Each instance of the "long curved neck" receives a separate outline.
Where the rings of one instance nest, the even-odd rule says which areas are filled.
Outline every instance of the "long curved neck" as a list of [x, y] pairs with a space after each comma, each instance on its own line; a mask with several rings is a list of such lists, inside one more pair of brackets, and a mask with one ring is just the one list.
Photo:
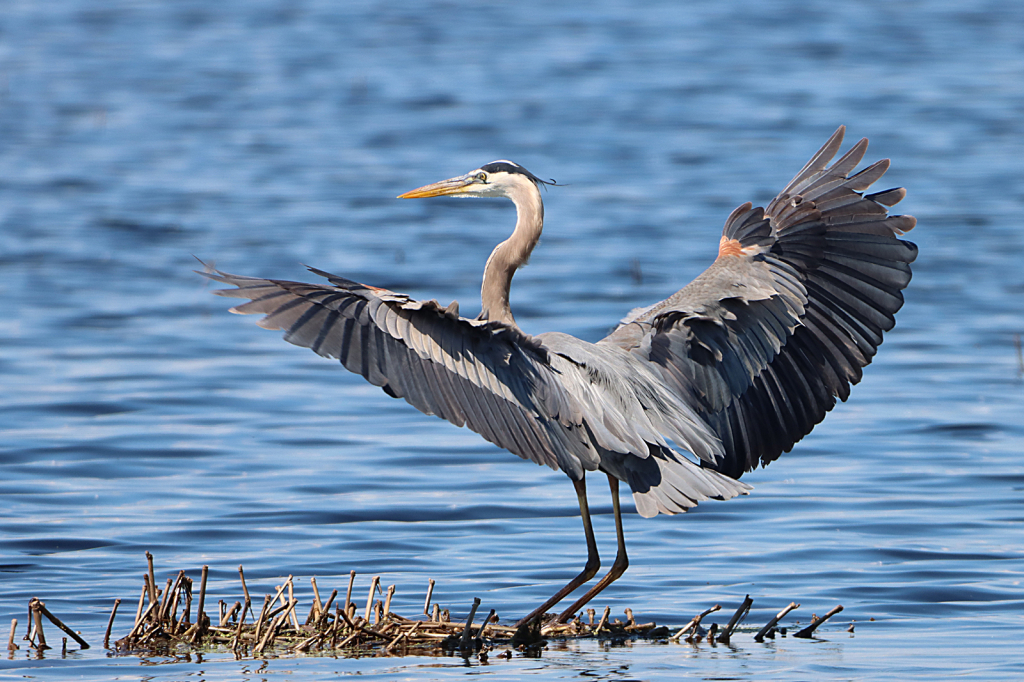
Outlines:
[[527, 262], [542, 233], [544, 212], [540, 192], [534, 183], [526, 179], [509, 190], [508, 196], [515, 204], [517, 211], [517, 222], [511, 237], [497, 245], [486, 262], [481, 290], [482, 308], [479, 319], [493, 320], [516, 326], [510, 307], [509, 298], [511, 282], [516, 270]]

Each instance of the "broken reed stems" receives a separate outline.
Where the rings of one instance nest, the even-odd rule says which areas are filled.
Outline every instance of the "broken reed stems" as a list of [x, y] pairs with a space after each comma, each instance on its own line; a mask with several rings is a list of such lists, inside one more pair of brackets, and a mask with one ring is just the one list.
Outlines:
[[307, 625], [314, 622], [318, 622], [323, 611], [323, 606], [321, 601], [315, 576], [311, 576], [310, 580], [314, 595], [314, 597], [310, 612], [306, 620]]
[[200, 591], [197, 612], [196, 622], [202, 626], [202, 620], [204, 616], [204, 611], [206, 591], [209, 569], [209, 565], [203, 565], [202, 569]]
[[[243, 566], [239, 564], [239, 573], [240, 579], [245, 597], [245, 607], [251, 611], [251, 601], [249, 592], [247, 588], [244, 576]], [[255, 615], [253, 612], [252, 615], [255, 619]], [[243, 620], [244, 618], [244, 611], [243, 613]]]
[[375, 576], [372, 581], [365, 608], [364, 620], [369, 621], [371, 612], [372, 602], [377, 590], [379, 589], [379, 576]]
[[344, 611], [340, 611], [339, 613], [346, 624], [350, 629], [356, 629], [356, 625], [353, 621], [350, 615]]
[[356, 571], [351, 569], [345, 602], [344, 609], [347, 612], [349, 609], [351, 602], [352, 593], [354, 582], [356, 575]]
[[699, 625], [702, 619], [711, 613], [720, 610], [720, 605], [717, 604], [712, 607], [702, 612], [696, 616], [685, 626], [669, 639], [669, 641], [678, 642], [682, 635], [688, 632], [692, 631], [696, 632], [696, 629]]
[[[478, 618], [480, 600], [475, 598], [465, 622], [450, 622], [449, 610], [433, 602], [434, 581], [430, 580], [423, 610], [431, 615], [431, 620], [413, 620], [392, 612], [396, 585], [383, 589], [378, 575], [372, 579], [366, 604], [358, 606], [350, 600], [356, 572], [350, 571], [346, 602], [342, 605], [338, 588], [323, 602], [316, 579], [311, 577], [312, 590], [310, 616], [301, 625], [297, 615], [300, 596], [292, 575], [266, 595], [257, 619], [240, 565], [239, 572], [247, 602], [236, 601], [230, 610], [222, 599], [215, 628], [205, 612], [207, 594], [201, 581], [196, 623], [188, 624], [192, 598], [192, 580], [182, 572], [143, 609], [138, 611], [130, 634], [115, 643], [116, 652], [145, 651], [159, 652], [178, 645], [229, 646], [237, 658], [259, 656], [272, 649], [297, 653], [315, 650], [335, 650], [348, 647], [360, 652], [404, 652], [412, 648], [459, 650], [466, 656], [484, 644], [484, 651], [498, 643], [509, 642], [517, 629], [497, 623], [494, 608], [482, 620]], [[630, 608], [625, 610], [626, 622], [611, 618], [611, 608], [606, 606], [597, 625], [593, 610], [567, 624], [545, 626], [539, 634], [560, 639], [602, 636], [629, 637], [668, 637], [669, 631], [652, 623], [639, 623]], [[709, 644], [726, 643], [750, 608], [752, 601], [748, 594], [725, 628], [712, 624], [706, 637]], [[703, 619], [720, 608], [716, 605], [696, 616], [669, 640], [678, 642], [689, 632], [688, 642], [701, 641], [695, 636]], [[40, 622], [32, 625], [33, 646], [41, 650], [45, 645]], [[793, 604], [774, 618], [758, 637], [769, 636], [778, 621], [797, 605]], [[155, 584], [146, 572], [140, 605]], [[807, 634], [840, 610], [841, 606], [804, 629]], [[115, 602], [103, 646], [108, 646], [110, 629], [118, 606]], [[33, 620], [43, 611], [29, 605]], [[180, 620], [176, 620], [177, 607], [185, 606]], [[358, 607], [363, 616], [355, 616]]]
[[385, 652], [390, 653], [397, 645], [402, 640], [412, 636], [417, 631], [421, 624], [421, 621], [416, 621], [410, 629], [402, 632], [389, 643], [385, 648]]
[[255, 628], [255, 638], [259, 640], [262, 625], [267, 615], [269, 605], [272, 599], [271, 595], [266, 595], [259, 619], [256, 621]]
[[157, 601], [156, 586], [155, 579], [153, 555], [148, 551], [145, 554], [147, 559], [148, 569], [148, 577], [149, 581], [148, 583], [150, 602], [152, 603]]
[[723, 634], [718, 637], [718, 641], [722, 643], [728, 644], [734, 631], [749, 612], [754, 600], [747, 594], [740, 606], [734, 614], [727, 625]]
[[138, 621], [125, 639], [129, 640], [135, 636], [144, 625], [146, 620], [158, 603], [152, 601]]
[[286, 614], [282, 614], [273, 620], [265, 632], [263, 637], [257, 646], [253, 651], [254, 655], [257, 654], [262, 653], [268, 643], [276, 631], [282, 620], [286, 618]]
[[173, 627], [174, 613], [176, 609], [182, 574], [180, 572], [177, 578], [165, 595], [164, 603], [160, 613], [160, 620], [169, 622], [171, 626], [171, 631], [173, 631]]
[[161, 601], [156, 614], [156, 618], [158, 621], [163, 620], [163, 616], [170, 593], [173, 580], [169, 578], [166, 583], [166, 587], [163, 593]]
[[171, 626], [171, 631], [176, 632], [181, 624], [186, 620], [187, 614], [187, 609], [183, 610], [181, 620], [177, 620], [177, 609], [184, 596], [188, 602], [190, 608], [190, 600], [187, 599], [187, 594], [189, 587], [189, 579], [185, 577], [183, 570], [179, 575], [177, 582], [172, 594], [170, 603], [168, 608], [167, 619]]
[[103, 645], [105, 649], [109, 648], [109, 639], [116, 614], [122, 599], [115, 599], [115, 601], [108, 622], [104, 637], [104, 643]]
[[237, 617], [239, 612], [243, 607], [241, 601], [236, 601], [234, 605], [228, 610], [224, 614], [220, 627], [224, 627]]
[[[191, 578], [185, 577], [184, 588], [185, 606], [183, 611], [182, 618], [178, 623], [178, 628], [187, 625], [191, 622], [191, 613], [193, 598], [193, 582]], [[201, 619], [197, 617], [197, 624]]]
[[288, 593], [289, 601], [292, 602], [292, 606], [290, 610], [290, 618], [295, 629], [295, 630], [299, 630], [300, 628], [294, 608], [297, 602], [294, 598], [293, 583], [290, 575], [289, 577], [288, 584]]
[[338, 646], [339, 650], [344, 648], [353, 641], [360, 636], [360, 632], [356, 631], [351, 634], [339, 643]]
[[319, 616], [315, 622], [316, 627], [321, 627], [329, 615], [331, 606], [338, 594], [338, 590], [334, 589], [329, 597], [327, 602], [321, 610]]
[[476, 612], [481, 602], [480, 598], [476, 597], [474, 600], [464, 628], [462, 634], [460, 644], [460, 648], [464, 651], [470, 648], [471, 644], [471, 633], [470, 635], [473, 620]]
[[46, 643], [41, 620], [41, 611], [38, 609], [37, 602], [34, 598], [30, 602], [30, 612], [32, 616], [32, 621], [34, 625], [35, 639], [37, 651], [49, 648]]
[[318, 609], [322, 607], [322, 603], [319, 592], [315, 576], [311, 576], [310, 580], [314, 594], [315, 600], [315, 604], [317, 605]]
[[273, 596], [271, 604], [281, 599], [282, 603], [286, 603], [282, 596], [284, 591], [288, 586], [291, 583], [292, 577], [290, 574], [284, 584], [277, 586], [275, 595]]
[[138, 624], [142, 616], [145, 599], [148, 591], [149, 578], [148, 574], [144, 574], [144, 585], [139, 600], [134, 623]]
[[774, 628], [781, 619], [791, 611], [799, 608], [799, 604], [795, 602], [791, 602], [791, 603], [770, 620], [754, 637], [755, 641], [759, 642], [763, 642], [764, 637]]
[[246, 599], [246, 607], [242, 609], [241, 616], [239, 617], [232, 645], [232, 650], [237, 650], [242, 634], [247, 609], [249, 605], [248, 598]]
[[492, 620], [496, 613], [496, 609], [491, 609], [487, 617], [484, 621], [480, 628], [478, 633], [478, 637], [483, 638], [487, 629], [490, 625]]
[[[52, 623], [71, 637], [77, 642], [82, 649], [89, 649], [90, 645], [80, 636], [72, 630], [46, 608], [45, 603], [37, 599], [35, 599], [29, 603], [34, 603], [33, 609], [37, 614], [45, 615]], [[42, 635], [41, 620], [37, 625], [40, 635]]]
[[429, 579], [428, 588], [424, 605], [423, 611], [423, 615], [429, 616], [429, 609], [431, 601], [432, 595], [435, 585], [435, 579]]
[[[277, 607], [267, 614], [266, 618], [269, 620], [282, 613], [292, 613], [297, 602], [297, 600], [292, 600], [282, 605]], [[300, 629], [297, 626], [296, 629]]]
[[794, 637], [801, 638], [810, 638], [816, 629], [827, 620], [836, 614], [842, 611], [844, 607], [841, 605], [837, 605], [822, 617], [812, 616], [812, 622], [807, 626], [794, 634]]
[[298, 604], [298, 600], [292, 599], [288, 605], [287, 604], [286, 610], [283, 615], [285, 616], [285, 620], [291, 620], [295, 627], [296, 632], [297, 631], [301, 630], [297, 624], [297, 620], [295, 616], [295, 610]]

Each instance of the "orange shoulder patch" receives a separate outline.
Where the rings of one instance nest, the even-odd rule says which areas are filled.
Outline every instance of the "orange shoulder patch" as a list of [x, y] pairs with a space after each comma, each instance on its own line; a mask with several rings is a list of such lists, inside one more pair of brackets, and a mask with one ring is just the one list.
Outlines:
[[740, 256], [745, 254], [740, 242], [738, 240], [732, 239], [723, 236], [720, 241], [720, 245], [719, 249], [718, 258], [729, 256]]

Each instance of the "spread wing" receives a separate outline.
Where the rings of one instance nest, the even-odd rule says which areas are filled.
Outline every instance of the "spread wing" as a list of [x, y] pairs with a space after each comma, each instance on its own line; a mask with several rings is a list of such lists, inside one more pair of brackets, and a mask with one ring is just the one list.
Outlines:
[[573, 432], [572, 407], [559, 386], [543, 346], [514, 327], [495, 322], [471, 320], [459, 316], [454, 305], [444, 308], [435, 301], [420, 302], [403, 295], [311, 269], [329, 280], [330, 284], [312, 284], [239, 276], [216, 271], [199, 273], [236, 288], [215, 291], [218, 295], [252, 299], [231, 310], [241, 314], [263, 313], [260, 327], [285, 330], [285, 340], [338, 361], [393, 397], [402, 398], [424, 413], [436, 415], [459, 426], [466, 425], [492, 443], [540, 464], [579, 470], [581, 462], [566, 459], [596, 460], [596, 452]]
[[863, 139], [831, 166], [827, 166], [840, 148], [845, 128], [840, 128], [766, 209], [740, 205], [726, 221], [717, 260], [688, 286], [651, 307], [634, 311], [602, 342], [622, 347], [659, 367], [667, 384], [708, 423], [722, 441], [726, 454], [716, 462], [703, 464], [735, 478], [759, 465], [770, 463], [808, 433], [862, 376], [903, 303], [902, 291], [908, 284], [918, 247], [896, 237], [913, 228], [917, 220], [910, 216], [889, 216], [886, 210], [906, 196], [902, 187], [872, 194], [862, 193], [888, 170], [888, 159], [849, 175], [865, 155], [867, 140]]
[[260, 327], [284, 330], [286, 341], [340, 361], [346, 368], [424, 412], [470, 428], [488, 440], [524, 458], [562, 470], [577, 481], [588, 470], [604, 468], [618, 474], [633, 486], [641, 514], [677, 513], [711, 497], [725, 499], [746, 492], [747, 486], [696, 465], [671, 451], [669, 440], [710, 461], [721, 453], [720, 443], [701, 418], [664, 385], [655, 369], [619, 348], [594, 346], [560, 333], [533, 338], [506, 323], [460, 318], [454, 305], [444, 309], [436, 301], [418, 302], [404, 295], [312, 270], [328, 279], [330, 284], [312, 284], [239, 276], [217, 271], [199, 273], [235, 288], [215, 291], [218, 295], [251, 299], [231, 310], [243, 314], [264, 314]]

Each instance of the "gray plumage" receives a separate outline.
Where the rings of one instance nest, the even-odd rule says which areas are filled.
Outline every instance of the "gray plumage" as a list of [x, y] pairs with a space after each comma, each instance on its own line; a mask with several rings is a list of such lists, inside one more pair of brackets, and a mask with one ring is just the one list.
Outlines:
[[497, 246], [486, 263], [481, 293], [483, 311], [478, 319], [459, 317], [456, 305], [445, 307], [315, 270], [328, 284], [309, 284], [208, 272], [207, 277], [234, 286], [217, 294], [248, 299], [232, 312], [264, 314], [261, 327], [285, 330], [285, 340], [331, 358], [423, 412], [472, 429], [491, 442], [526, 459], [564, 471], [576, 486], [590, 553], [587, 570], [523, 621], [531, 621], [596, 573], [599, 564], [586, 502], [585, 472], [603, 470], [612, 486], [620, 552], [610, 574], [560, 617], [563, 621], [625, 570], [626, 558], [617, 499], [618, 480], [628, 483], [641, 516], [681, 512], [708, 498], [727, 499], [750, 490], [738, 476], [792, 448], [859, 380], [901, 307], [917, 247], [896, 237], [915, 226], [912, 216], [888, 216], [887, 209], [906, 195], [901, 188], [864, 196], [863, 192], [888, 169], [883, 160], [852, 176], [868, 145], [863, 139], [830, 167], [845, 130], [841, 127], [765, 210], [744, 203], [726, 220], [718, 259], [690, 284], [658, 304], [633, 311], [604, 339], [592, 344], [558, 332], [529, 337], [516, 326], [508, 301], [512, 275], [529, 257], [544, 227], [538, 178], [511, 161], [492, 162], [470, 173], [406, 193], [403, 198], [435, 196], [503, 196], [514, 200], [518, 221], [511, 237]]

